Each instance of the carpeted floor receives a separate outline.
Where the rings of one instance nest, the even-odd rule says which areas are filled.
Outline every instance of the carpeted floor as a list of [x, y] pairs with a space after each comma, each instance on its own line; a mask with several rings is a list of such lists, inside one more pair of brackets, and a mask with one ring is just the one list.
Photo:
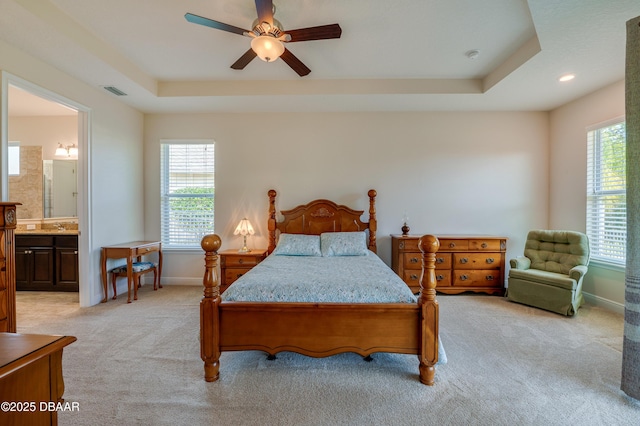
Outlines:
[[272, 362], [259, 352], [223, 353], [218, 383], [204, 383], [198, 343], [200, 287], [168, 286], [154, 293], [148, 284], [141, 289], [139, 300], [128, 305], [125, 297], [89, 308], [79, 309], [77, 294], [18, 292], [18, 333], [74, 335], [79, 339], [64, 351], [65, 400], [79, 403], [80, 412], [60, 412], [60, 425], [361, 425], [365, 424], [386, 425], [636, 425], [640, 420], [640, 402], [626, 397], [620, 390], [623, 317], [597, 307], [585, 306], [574, 319], [508, 302], [502, 297], [478, 295], [439, 296], [441, 337], [449, 362], [437, 368], [435, 387], [422, 386], [417, 377], [418, 362], [415, 356], [377, 353], [369, 364], [353, 353], [318, 359], [283, 352]]

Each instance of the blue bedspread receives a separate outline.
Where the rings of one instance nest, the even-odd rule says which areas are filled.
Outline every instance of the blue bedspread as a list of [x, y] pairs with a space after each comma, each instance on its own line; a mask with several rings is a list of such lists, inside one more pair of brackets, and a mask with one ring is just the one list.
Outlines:
[[232, 284], [221, 297], [226, 301], [291, 302], [379, 303], [417, 303], [417, 299], [405, 283], [372, 251], [365, 256], [280, 256], [271, 255]]

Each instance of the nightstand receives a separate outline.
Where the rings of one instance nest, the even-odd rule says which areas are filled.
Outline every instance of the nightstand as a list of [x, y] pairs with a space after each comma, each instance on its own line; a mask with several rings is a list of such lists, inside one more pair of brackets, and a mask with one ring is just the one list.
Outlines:
[[267, 257], [267, 249], [252, 249], [250, 252], [242, 253], [235, 249], [230, 249], [219, 252], [220, 264], [221, 269], [220, 290], [221, 294], [235, 281]]

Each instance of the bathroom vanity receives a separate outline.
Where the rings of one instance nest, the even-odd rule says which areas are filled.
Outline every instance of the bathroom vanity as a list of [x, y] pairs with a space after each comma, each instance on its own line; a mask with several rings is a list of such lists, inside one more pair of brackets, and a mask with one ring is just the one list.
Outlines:
[[17, 232], [15, 238], [16, 287], [18, 291], [65, 291], [75, 292], [79, 291], [78, 266], [78, 238], [77, 231], [61, 231], [53, 230], [48, 232], [44, 231], [30, 232]]

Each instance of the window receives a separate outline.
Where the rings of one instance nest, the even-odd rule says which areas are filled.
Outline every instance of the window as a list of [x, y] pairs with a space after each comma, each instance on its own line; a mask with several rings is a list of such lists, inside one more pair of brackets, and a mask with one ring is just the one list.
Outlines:
[[620, 120], [592, 130], [587, 133], [588, 150], [587, 181], [587, 232], [590, 242], [592, 259], [621, 265], [625, 265], [626, 255], [626, 145], [625, 122]]
[[200, 242], [203, 236], [214, 232], [214, 146], [213, 141], [161, 141], [161, 240], [165, 248], [184, 249], [200, 248]]
[[13, 142], [11, 140], [8, 144], [8, 176], [20, 176], [20, 142]]

